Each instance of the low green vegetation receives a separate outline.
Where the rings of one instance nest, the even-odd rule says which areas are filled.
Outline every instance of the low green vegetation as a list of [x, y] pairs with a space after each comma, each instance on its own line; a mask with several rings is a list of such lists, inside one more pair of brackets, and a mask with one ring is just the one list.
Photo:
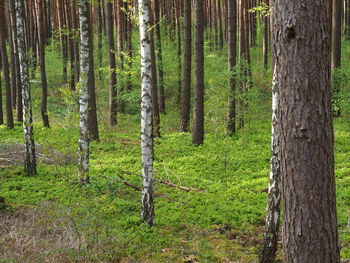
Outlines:
[[[138, 99], [138, 57], [135, 58], [133, 77], [134, 89], [129, 97], [124, 94], [127, 103], [126, 112], [119, 114], [118, 127], [112, 128], [107, 127], [107, 77], [97, 83], [100, 133], [100, 141], [91, 144], [91, 184], [81, 188], [77, 183], [76, 157], [78, 134], [78, 119], [75, 94], [60, 83], [60, 62], [53, 44], [47, 51], [50, 98], [48, 103], [52, 129], [43, 129], [40, 120], [40, 89], [37, 83], [32, 84], [35, 120], [35, 136], [39, 158], [38, 175], [34, 177], [23, 176], [22, 167], [11, 165], [11, 160], [16, 163], [23, 158], [18, 148], [9, 146], [23, 143], [22, 127], [18, 122], [13, 130], [0, 126], [0, 151], [10, 163], [0, 169], [0, 196], [5, 198], [6, 206], [1, 215], [0, 240], [7, 246], [0, 249], [0, 262], [40, 262], [47, 256], [55, 262], [256, 262], [263, 231], [268, 182], [270, 150], [270, 94], [271, 72], [263, 72], [261, 63], [253, 63], [253, 87], [243, 96], [249, 105], [249, 110], [245, 116], [246, 126], [231, 137], [227, 136], [225, 129], [227, 77], [226, 53], [206, 50], [206, 132], [204, 145], [195, 148], [191, 143], [191, 135], [179, 132], [179, 107], [176, 103], [177, 82], [176, 61], [173, 45], [165, 41], [164, 46], [167, 95], [167, 113], [161, 117], [162, 137], [155, 140], [155, 200], [156, 214], [155, 225], [152, 229], [140, 221], [140, 192], [133, 188], [141, 186], [140, 174], [140, 161]], [[350, 123], [346, 101], [349, 81], [344, 77], [340, 82], [339, 94], [343, 115], [335, 120], [335, 167], [337, 182], [338, 223], [341, 234], [343, 259], [350, 257], [350, 234], [347, 226], [350, 204]], [[252, 49], [254, 60], [260, 60], [261, 47]], [[171, 182], [178, 187], [174, 187], [163, 182]], [[346, 45], [345, 56], [350, 52]], [[179, 186], [193, 189], [187, 191]], [[5, 227], [5, 222], [13, 222]]]

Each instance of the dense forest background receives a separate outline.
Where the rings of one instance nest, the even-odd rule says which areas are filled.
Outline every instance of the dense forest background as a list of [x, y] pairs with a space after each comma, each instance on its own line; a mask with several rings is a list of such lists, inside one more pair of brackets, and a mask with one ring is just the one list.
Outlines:
[[[24, 0], [23, 18], [25, 61], [20, 56], [21, 42], [18, 38], [18, 1], [1, 1], [0, 14], [1, 78], [0, 139], [0, 262], [257, 262], [264, 234], [271, 151], [271, 91], [274, 59], [271, 54], [270, 21], [271, 10], [268, 1], [235, 1], [234, 38], [229, 37], [229, 20], [233, 13], [228, 12], [228, 0], [203, 0], [203, 90], [203, 130], [193, 121], [195, 98], [199, 97], [198, 88], [198, 16], [195, 1], [148, 1], [150, 18], [149, 37], [153, 63], [152, 82], [153, 95], [157, 95], [153, 115], [153, 170], [155, 218], [152, 228], [140, 218], [140, 201], [142, 186], [140, 139], [140, 89], [142, 80], [140, 62], [139, 6], [136, 1], [86, 1], [88, 12], [86, 23], [89, 54], [85, 58], [90, 66], [85, 76], [82, 71], [81, 30], [79, 26], [79, 1], [57, 0]], [[338, 225], [341, 242], [341, 259], [350, 258], [350, 190], [350, 63], [349, 0], [333, 5], [332, 99], [335, 142], [334, 146]], [[89, 170], [78, 174], [78, 143], [82, 137], [80, 103], [84, 86], [89, 94]], [[24, 146], [23, 131], [33, 129], [37, 162], [36, 172], [30, 176], [22, 169], [28, 152]], [[23, 121], [23, 113], [29, 109], [25, 104], [23, 112], [21, 85], [23, 70], [21, 65], [27, 61], [32, 110], [32, 122]], [[192, 17], [185, 17], [185, 2], [192, 3]], [[277, 260], [282, 261], [281, 242], [278, 242]]]

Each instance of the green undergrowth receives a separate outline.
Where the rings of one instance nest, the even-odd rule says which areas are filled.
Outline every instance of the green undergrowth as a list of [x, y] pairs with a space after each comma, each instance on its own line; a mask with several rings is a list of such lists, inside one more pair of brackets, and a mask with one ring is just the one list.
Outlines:
[[[47, 52], [50, 89], [49, 106], [51, 129], [41, 128], [39, 107], [40, 93], [39, 84], [33, 84], [34, 116], [35, 122], [34, 127], [36, 144], [44, 161], [38, 165], [38, 176], [26, 177], [21, 166], [11, 166], [0, 169], [0, 195], [6, 199], [8, 213], [19, 213], [34, 209], [41, 215], [37, 224], [58, 235], [53, 228], [71, 226], [76, 246], [69, 248], [59, 247], [49, 251], [45, 250], [32, 256], [32, 262], [39, 262], [43, 256], [61, 255], [62, 262], [256, 262], [263, 231], [269, 171], [270, 145], [270, 94], [271, 72], [264, 73], [261, 63], [252, 63], [253, 87], [245, 94], [250, 110], [245, 114], [246, 126], [231, 137], [227, 136], [225, 130], [227, 79], [226, 53], [219, 51], [213, 51], [206, 47], [206, 132], [204, 145], [196, 147], [191, 144], [191, 134], [179, 132], [179, 107], [175, 99], [177, 90], [176, 57], [173, 44], [164, 39], [164, 47], [167, 105], [167, 113], [161, 116], [162, 137], [155, 140], [155, 224], [152, 229], [140, 221], [140, 192], [122, 183], [124, 181], [136, 187], [141, 187], [140, 172], [140, 155], [138, 101], [138, 69], [134, 69], [133, 81], [134, 89], [126, 106], [126, 112], [118, 114], [118, 125], [111, 129], [107, 124], [107, 114], [108, 74], [103, 70], [104, 78], [97, 82], [97, 96], [99, 108], [100, 142], [91, 142], [90, 184], [81, 188], [77, 183], [76, 157], [78, 134], [78, 118], [75, 101], [77, 95], [65, 88], [60, 79], [60, 62], [54, 48], [54, 42]], [[347, 229], [350, 204], [350, 123], [344, 110], [344, 117], [335, 120], [335, 169], [337, 181], [337, 199], [338, 223], [341, 234], [343, 258], [350, 257], [350, 235]], [[24, 142], [21, 124], [17, 123], [12, 130], [0, 125], [0, 143], [10, 145]], [[21, 258], [14, 258], [6, 255], [0, 256], [0, 262], [21, 262]], [[159, 180], [194, 189], [189, 191], [163, 184]], [[252, 48], [253, 61], [259, 59], [261, 47]], [[138, 64], [136, 56], [134, 66]]]

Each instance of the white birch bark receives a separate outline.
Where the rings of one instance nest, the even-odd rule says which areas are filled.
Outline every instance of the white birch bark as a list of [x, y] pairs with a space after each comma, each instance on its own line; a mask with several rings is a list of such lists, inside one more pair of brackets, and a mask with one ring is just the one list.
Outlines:
[[280, 158], [279, 135], [278, 129], [279, 121], [278, 115], [279, 105], [279, 101], [278, 84], [276, 81], [276, 74], [274, 74], [272, 93], [272, 126], [271, 149], [271, 163], [270, 178], [268, 196], [268, 200], [266, 220], [266, 230], [263, 245], [260, 252], [259, 263], [265, 263], [274, 262], [277, 250], [277, 246], [279, 230], [280, 220], [281, 189], [280, 166]]
[[22, 1], [16, 1], [16, 17], [17, 35], [18, 49], [22, 90], [23, 116], [23, 123], [25, 143], [26, 155], [24, 168], [25, 172], [29, 175], [34, 175], [37, 173], [36, 168], [36, 162], [35, 147], [33, 127], [32, 112], [31, 98], [30, 93], [29, 78], [28, 65], [28, 60], [25, 42], [24, 23], [24, 7]]
[[88, 0], [81, 0], [79, 7], [80, 33], [80, 41], [81, 45], [80, 52], [80, 89], [79, 108], [80, 120], [79, 124], [80, 130], [80, 135], [78, 145], [78, 152], [79, 156], [78, 161], [78, 173], [79, 179], [81, 183], [87, 183], [89, 180], [89, 139], [88, 120], [89, 98], [88, 88], [89, 60], [89, 54], [90, 50], [89, 43], [89, 25], [88, 21], [89, 17], [89, 13]]
[[142, 172], [143, 179], [142, 184], [142, 203], [141, 216], [144, 221], [153, 226], [154, 215], [153, 192], [153, 159], [152, 116], [152, 63], [151, 54], [150, 35], [149, 31], [150, 25], [148, 4], [148, 0], [139, 0], [139, 15], [140, 37], [141, 61], [141, 150]]

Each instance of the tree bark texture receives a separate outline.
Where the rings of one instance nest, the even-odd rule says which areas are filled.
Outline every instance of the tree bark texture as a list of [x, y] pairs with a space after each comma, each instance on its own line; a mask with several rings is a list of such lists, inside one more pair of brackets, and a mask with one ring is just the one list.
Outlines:
[[181, 118], [181, 132], [189, 132], [190, 114], [190, 109], [191, 87], [191, 77], [192, 67], [191, 63], [192, 53], [192, 37], [191, 4], [191, 0], [184, 0], [184, 56], [183, 79], [182, 95]]
[[203, 0], [195, 0], [195, 14], [196, 18], [195, 25], [195, 68], [194, 91], [194, 108], [193, 125], [192, 142], [194, 145], [198, 145], [203, 144], [204, 140], [204, 44], [203, 36], [204, 30], [204, 15]]
[[89, 182], [89, 132], [88, 127], [89, 123], [89, 100], [88, 83], [88, 79], [90, 68], [90, 59], [89, 55], [90, 51], [89, 32], [89, 13], [88, 0], [80, 0], [79, 6], [80, 34], [80, 89], [79, 108], [80, 120], [79, 125], [80, 129], [80, 133], [78, 145], [78, 152], [79, 156], [78, 161], [78, 173], [79, 179], [82, 184]]
[[152, 133], [153, 135], [152, 126], [152, 64], [151, 55], [150, 34], [149, 30], [150, 26], [149, 9], [147, 0], [139, 0], [139, 14], [140, 36], [141, 62], [141, 151], [142, 173], [143, 180], [142, 181], [142, 200], [141, 216], [143, 220], [152, 226], [154, 219], [153, 186], [153, 144]]
[[28, 58], [28, 54], [26, 48], [25, 38], [24, 15], [24, 7], [22, 1], [16, 1], [16, 17], [17, 33], [18, 49], [20, 70], [22, 89], [23, 118], [23, 123], [25, 143], [26, 154], [25, 163], [24, 169], [27, 174], [31, 176], [37, 174], [36, 166], [36, 162], [35, 147], [33, 127], [32, 112], [32, 106], [31, 101], [29, 81]]
[[276, 65], [275, 74], [275, 80], [279, 94], [279, 106], [278, 116], [281, 121], [278, 131], [280, 139], [283, 210], [283, 236], [284, 262], [331, 263], [340, 262], [339, 252], [336, 211], [332, 117], [331, 112], [330, 49], [329, 27], [330, 15], [328, 2], [315, 0], [304, 1], [294, 0], [273, 0], [273, 40]]

